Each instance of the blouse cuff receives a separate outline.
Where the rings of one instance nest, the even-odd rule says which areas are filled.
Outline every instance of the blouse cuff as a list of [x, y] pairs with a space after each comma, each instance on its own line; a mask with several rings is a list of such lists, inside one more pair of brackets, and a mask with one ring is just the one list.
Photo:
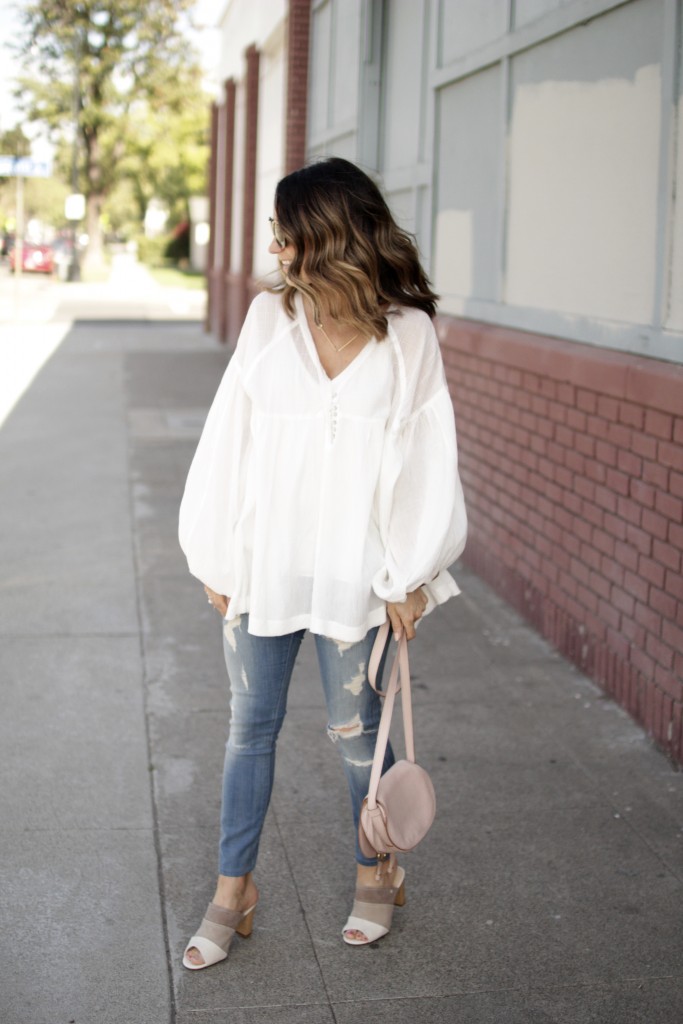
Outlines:
[[385, 566], [375, 574], [372, 583], [372, 588], [374, 592], [382, 601], [394, 603], [400, 603], [406, 600], [407, 594], [407, 589], [405, 581], [399, 580], [394, 580]]
[[[443, 569], [428, 583], [421, 584], [423, 590], [427, 598], [427, 603], [423, 615], [429, 614], [435, 608], [461, 592], [455, 580], [447, 570]], [[375, 576], [373, 580], [373, 591], [383, 602], [400, 603], [406, 600], [408, 591], [406, 583], [393, 580], [387, 570], [383, 568]], [[417, 589], [420, 584], [416, 585], [410, 589]]]
[[423, 589], [427, 597], [427, 604], [424, 614], [427, 614], [439, 605], [443, 604], [450, 598], [457, 595], [461, 592], [455, 580], [448, 571], [445, 569], [440, 571], [436, 577], [428, 583], [423, 584]]

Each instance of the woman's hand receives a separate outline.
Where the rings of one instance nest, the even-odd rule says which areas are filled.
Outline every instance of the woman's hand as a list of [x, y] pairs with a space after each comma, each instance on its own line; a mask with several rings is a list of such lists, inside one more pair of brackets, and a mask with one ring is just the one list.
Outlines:
[[207, 595], [209, 603], [224, 617], [227, 611], [229, 600], [228, 596], [220, 595], [212, 590], [206, 585], [204, 589]]
[[408, 593], [405, 601], [398, 603], [387, 602], [387, 611], [395, 637], [403, 630], [405, 630], [407, 640], [415, 638], [415, 623], [423, 616], [427, 603], [427, 598], [422, 588], [417, 588], [415, 591]]

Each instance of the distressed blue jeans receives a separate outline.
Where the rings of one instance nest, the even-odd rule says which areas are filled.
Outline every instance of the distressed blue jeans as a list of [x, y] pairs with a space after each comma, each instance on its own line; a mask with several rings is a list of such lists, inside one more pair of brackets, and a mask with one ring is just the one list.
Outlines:
[[[286, 711], [288, 690], [297, 654], [304, 636], [304, 630], [276, 637], [255, 636], [248, 633], [248, 618], [247, 613], [224, 624], [224, 651], [231, 689], [231, 718], [224, 765], [219, 870], [221, 874], [233, 877], [241, 876], [255, 868], [261, 833], [273, 786], [276, 743]], [[368, 682], [367, 668], [377, 629], [373, 627], [361, 642], [346, 643], [314, 635], [328, 715], [328, 734], [340, 751], [350, 793], [356, 836], [361, 804], [367, 793], [381, 707], [379, 698]], [[357, 863], [369, 865], [376, 862], [362, 855], [356, 838]], [[394, 755], [389, 744], [383, 767], [384, 772], [394, 763]]]

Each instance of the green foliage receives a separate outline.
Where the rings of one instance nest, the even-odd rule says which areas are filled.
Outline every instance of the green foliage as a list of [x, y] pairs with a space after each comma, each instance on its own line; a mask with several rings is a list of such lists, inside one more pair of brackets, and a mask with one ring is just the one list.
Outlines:
[[[35, 219], [58, 228], [66, 225], [64, 214], [64, 205], [68, 190], [64, 183], [56, 179], [48, 179], [26, 178], [24, 182], [24, 222]], [[0, 228], [14, 229], [16, 213], [16, 179], [8, 179], [0, 178]]]
[[142, 236], [137, 240], [138, 250], [138, 258], [143, 262], [150, 266], [157, 267], [162, 267], [166, 265], [165, 249], [168, 241], [166, 237], [160, 236], [153, 238], [148, 238]]
[[8, 130], [0, 133], [0, 154], [14, 156], [30, 156], [31, 152], [31, 143], [28, 137], [24, 133], [20, 125]]
[[[25, 71], [16, 92], [28, 119], [46, 124], [55, 140], [63, 140], [58, 163], [64, 174], [71, 159], [67, 144], [77, 122], [79, 146], [79, 187], [88, 199], [88, 230], [92, 238], [100, 232], [100, 214], [104, 211], [109, 222], [130, 222], [131, 195], [140, 218], [153, 194], [166, 201], [176, 221], [182, 218], [187, 195], [202, 190], [206, 159], [207, 101], [202, 95], [197, 60], [185, 32], [194, 0], [45, 0], [31, 0], [23, 7], [24, 35], [18, 47]], [[131, 182], [127, 192], [120, 191], [122, 178]], [[122, 201], [128, 212], [121, 213]]]
[[183, 99], [179, 110], [173, 105], [155, 105], [143, 100], [133, 105], [127, 114], [125, 139], [118, 165], [119, 175], [128, 179], [139, 209], [141, 220], [151, 198], [157, 198], [169, 209], [169, 223], [174, 226], [188, 217], [187, 200], [190, 195], [204, 193], [206, 188], [206, 170], [209, 152], [209, 100], [202, 90], [199, 69], [190, 67], [185, 69], [178, 87]]

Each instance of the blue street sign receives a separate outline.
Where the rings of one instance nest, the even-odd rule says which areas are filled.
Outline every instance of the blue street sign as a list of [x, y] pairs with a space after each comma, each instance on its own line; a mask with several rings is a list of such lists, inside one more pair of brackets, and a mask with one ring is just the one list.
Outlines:
[[39, 161], [29, 157], [24, 157], [0, 155], [0, 176], [7, 177], [15, 176], [28, 177], [51, 177], [51, 165], [46, 161]]

